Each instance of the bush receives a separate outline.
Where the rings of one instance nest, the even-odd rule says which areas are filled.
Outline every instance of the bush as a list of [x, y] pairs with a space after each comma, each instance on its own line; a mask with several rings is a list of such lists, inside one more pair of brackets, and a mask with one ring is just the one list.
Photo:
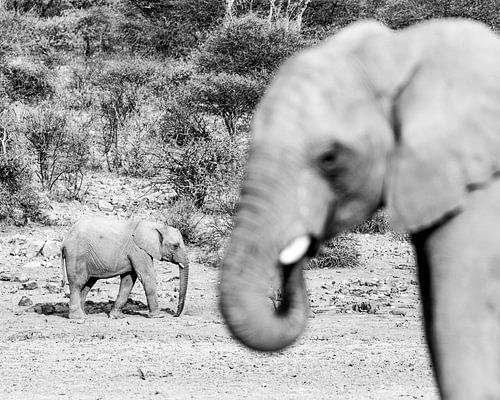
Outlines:
[[431, 11], [425, 4], [420, 1], [414, 0], [393, 0], [385, 2], [386, 4], [377, 10], [377, 18], [393, 29], [400, 29], [414, 24], [423, 20], [431, 18], [433, 16]]
[[210, 123], [206, 117], [193, 110], [192, 105], [188, 106], [179, 102], [176, 98], [165, 105], [165, 112], [159, 120], [157, 128], [155, 132], [156, 137], [166, 146], [184, 146], [194, 140], [208, 140], [211, 132]]
[[149, 52], [153, 49], [166, 56], [181, 57], [188, 55], [194, 47], [198, 45], [204, 38], [207, 32], [215, 26], [223, 19], [225, 10], [225, 2], [221, 0], [175, 0], [166, 2], [161, 0], [125, 0], [122, 9], [124, 18], [119, 27], [120, 34], [123, 39], [133, 50], [145, 51]]
[[67, 134], [68, 136], [66, 115], [48, 104], [44, 104], [26, 113], [22, 128], [24, 135], [28, 140], [35, 155], [37, 169], [36, 173], [43, 188], [50, 190], [62, 174], [60, 167], [63, 152], [62, 149], [65, 144]]
[[133, 120], [129, 120], [123, 131], [123, 138], [119, 150], [121, 158], [121, 172], [126, 175], [137, 177], [152, 177], [156, 175], [159, 168], [157, 164], [158, 160], [158, 150], [152, 132], [152, 127], [150, 123], [142, 117]]
[[332, 239], [321, 246], [317, 256], [309, 261], [307, 267], [308, 269], [319, 268], [353, 268], [359, 266], [359, 253], [356, 248], [356, 242], [354, 238], [348, 234], [341, 234]]
[[302, 48], [307, 44], [297, 31], [287, 31], [284, 27], [276, 26], [270, 26], [267, 20], [252, 15], [236, 19], [230, 25], [221, 27], [210, 35], [195, 58], [195, 61], [201, 72], [209, 72], [259, 76], [265, 78], [275, 71], [280, 64], [293, 53]]
[[[120, 131], [125, 125], [126, 121], [130, 116], [138, 111], [142, 100], [144, 100], [144, 94], [142, 90], [149, 82], [151, 77], [155, 72], [152, 65], [137, 59], [123, 61], [116, 61], [104, 66], [102, 71], [94, 83], [99, 92], [99, 103], [100, 114], [104, 122], [102, 129], [102, 146], [109, 170], [111, 170], [121, 167], [121, 157], [119, 151], [119, 137]], [[112, 160], [110, 157], [112, 149], [114, 153]]]
[[182, 235], [186, 244], [197, 244], [199, 239], [196, 230], [196, 226], [199, 221], [199, 212], [197, 208], [190, 198], [181, 197], [175, 201], [168, 207], [165, 218], [167, 224], [178, 229]]
[[386, 210], [381, 209], [376, 212], [372, 217], [364, 221], [360, 224], [351, 230], [351, 232], [360, 233], [366, 233], [370, 234], [377, 233], [384, 234], [390, 232], [391, 228], [387, 218]]
[[203, 74], [194, 76], [186, 85], [185, 92], [181, 101], [185, 106], [190, 106], [197, 111], [219, 117], [223, 122], [225, 127], [230, 136], [236, 134], [239, 122], [248, 122], [252, 113], [265, 89], [265, 83], [255, 79], [234, 74], [220, 73], [218, 74]]
[[69, 128], [68, 115], [51, 104], [44, 104], [28, 112], [25, 117], [21, 130], [28, 141], [35, 156], [36, 174], [43, 188], [51, 191], [58, 180], [62, 179], [71, 197], [77, 198], [83, 183], [83, 172], [89, 160], [89, 139], [85, 127], [79, 132], [77, 127]]
[[102, 5], [108, 2], [105, 0], [4, 0], [4, 6], [6, 10], [14, 10], [17, 14], [30, 13], [42, 18], [48, 18], [62, 15], [64, 11], [72, 8], [83, 9], [98, 5]]
[[17, 225], [25, 225], [29, 220], [38, 221], [43, 221], [44, 219], [40, 206], [40, 199], [31, 185], [30, 178], [29, 167], [25, 162], [21, 161], [21, 157], [9, 155], [0, 155], [0, 221], [12, 222]]
[[180, 196], [191, 199], [197, 208], [201, 209], [209, 198], [217, 191], [213, 188], [223, 188], [227, 190], [227, 181], [239, 171], [238, 165], [241, 164], [243, 149], [236, 141], [230, 138], [223, 137], [221, 138], [210, 138], [202, 140], [192, 140], [181, 147], [175, 147], [168, 150], [165, 162], [168, 180]]
[[84, 182], [84, 172], [90, 160], [90, 152], [89, 139], [86, 134], [86, 132], [80, 132], [80, 134], [76, 133], [71, 133], [66, 137], [66, 141], [62, 150], [64, 150], [63, 158], [61, 164], [61, 178], [69, 198], [74, 199], [81, 199], [82, 190]]
[[75, 24], [74, 29], [74, 35], [79, 38], [84, 56], [88, 58], [99, 52], [111, 52], [118, 40], [114, 31], [113, 22], [114, 16], [108, 8], [96, 6], [82, 12], [77, 13], [78, 19]]
[[50, 74], [47, 68], [40, 64], [33, 63], [26, 59], [19, 58], [11, 61], [0, 66], [0, 73], [3, 77], [2, 80], [3, 84], [7, 85], [6, 91], [11, 101], [19, 101], [34, 104], [49, 97], [55, 92], [50, 82]]

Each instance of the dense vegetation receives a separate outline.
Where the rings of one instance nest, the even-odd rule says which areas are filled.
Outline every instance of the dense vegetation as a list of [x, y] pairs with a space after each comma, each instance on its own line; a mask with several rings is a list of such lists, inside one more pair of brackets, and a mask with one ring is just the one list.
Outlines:
[[[0, 220], [21, 224], [31, 220], [44, 220], [39, 192], [81, 200], [83, 183], [89, 170], [106, 170], [168, 184], [178, 193], [170, 207], [179, 214], [175, 222], [192, 242], [199, 241], [190, 225], [190, 215], [196, 212], [215, 214], [219, 222], [214, 228], [215, 248], [227, 234], [238, 196], [238, 189], [246, 154], [250, 119], [255, 106], [277, 68], [290, 54], [335, 32], [343, 26], [360, 19], [375, 18], [396, 29], [430, 18], [461, 16], [481, 20], [497, 31], [500, 25], [500, 6], [497, 1], [363, 0], [224, 0], [4, 0], [0, 7]], [[386, 224], [371, 223], [367, 230], [386, 230]]]

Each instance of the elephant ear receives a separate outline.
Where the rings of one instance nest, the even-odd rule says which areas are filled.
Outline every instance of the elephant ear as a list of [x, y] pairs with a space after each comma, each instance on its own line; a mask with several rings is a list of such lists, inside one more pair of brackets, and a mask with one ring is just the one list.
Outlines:
[[137, 224], [137, 226], [133, 234], [133, 239], [137, 246], [146, 251], [149, 255], [158, 260], [161, 260], [161, 254], [160, 247], [163, 240], [163, 236], [160, 230], [158, 225], [153, 223], [149, 221], [142, 221]]
[[370, 48], [372, 58], [366, 69], [394, 133], [395, 146], [388, 159], [389, 167], [385, 184], [385, 201], [391, 225], [398, 230], [417, 231], [435, 223], [463, 207], [469, 192], [489, 183], [500, 170], [500, 41], [489, 30], [478, 24], [462, 21], [454, 21], [445, 23], [427, 23], [384, 38], [372, 39], [375, 45]]
[[179, 230], [176, 228], [167, 225], [164, 229], [164, 234], [167, 241], [171, 244], [177, 245], [182, 248], [185, 249], [185, 247], [182, 236]]

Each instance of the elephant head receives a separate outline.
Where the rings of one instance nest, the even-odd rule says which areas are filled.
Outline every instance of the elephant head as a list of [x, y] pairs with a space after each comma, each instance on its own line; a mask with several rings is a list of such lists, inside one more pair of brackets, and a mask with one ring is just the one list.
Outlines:
[[175, 316], [179, 316], [182, 312], [184, 307], [188, 281], [189, 271], [189, 262], [182, 236], [178, 229], [168, 226], [142, 220], [137, 224], [133, 234], [133, 240], [137, 246], [145, 251], [155, 259], [174, 263], [179, 266], [180, 287], [179, 294], [178, 307]]
[[[236, 222], [223, 264], [221, 279], [221, 311], [233, 335], [249, 347], [259, 350], [278, 350], [292, 343], [304, 329], [307, 318], [308, 305], [301, 265], [316, 252], [319, 243], [364, 220], [381, 206], [386, 206], [392, 227], [417, 234], [445, 224], [468, 207], [472, 194], [494, 182], [500, 172], [500, 40], [491, 32], [479, 23], [455, 20], [428, 22], [396, 33], [374, 22], [363, 22], [347, 28], [315, 48], [305, 50], [292, 58], [281, 68], [258, 107], [253, 121], [251, 149]], [[283, 300], [277, 309], [268, 306], [268, 283], [276, 276], [280, 277]], [[437, 296], [430, 297], [424, 307], [431, 315]]]

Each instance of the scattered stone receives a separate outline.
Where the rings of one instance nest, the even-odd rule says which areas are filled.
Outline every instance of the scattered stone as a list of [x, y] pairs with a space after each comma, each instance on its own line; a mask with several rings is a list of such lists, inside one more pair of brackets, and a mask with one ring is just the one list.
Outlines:
[[1, 273], [3, 274], [0, 274], [0, 281], [15, 281], [15, 277], [13, 275], [5, 273]]
[[393, 315], [406, 316], [406, 310], [398, 309], [391, 309], [393, 310], [389, 310], [389, 313]]
[[379, 310], [379, 306], [377, 305], [372, 305], [371, 303], [367, 302], [361, 302], [356, 304], [352, 305], [352, 310], [358, 312], [362, 312], [370, 314], [374, 314]]
[[14, 245], [11, 250], [10, 249], [9, 255], [14, 256], [25, 256], [27, 251], [26, 245]]
[[37, 257], [35, 256], [41, 255], [41, 252], [45, 242], [39, 240], [35, 240], [29, 244], [26, 250], [26, 256], [30, 258]]
[[63, 288], [59, 285], [51, 282], [47, 282], [47, 283], [44, 287], [48, 292], [52, 294], [57, 293], [61, 293], [63, 290]]
[[33, 290], [38, 288], [38, 283], [35, 281], [30, 281], [28, 282], [22, 283], [22, 285], [21, 289], [24, 290]]
[[20, 306], [29, 306], [33, 305], [33, 304], [32, 300], [28, 297], [23, 295], [18, 304]]
[[10, 244], [26, 244], [27, 242], [27, 238], [24, 236], [18, 233], [14, 235], [9, 241]]
[[50, 258], [55, 257], [60, 255], [61, 243], [57, 241], [51, 240], [47, 240], [44, 245], [42, 251], [43, 256], [46, 258]]
[[111, 212], [114, 210], [114, 206], [110, 203], [104, 200], [99, 200], [98, 204], [98, 208], [100, 211], [107, 212]]

